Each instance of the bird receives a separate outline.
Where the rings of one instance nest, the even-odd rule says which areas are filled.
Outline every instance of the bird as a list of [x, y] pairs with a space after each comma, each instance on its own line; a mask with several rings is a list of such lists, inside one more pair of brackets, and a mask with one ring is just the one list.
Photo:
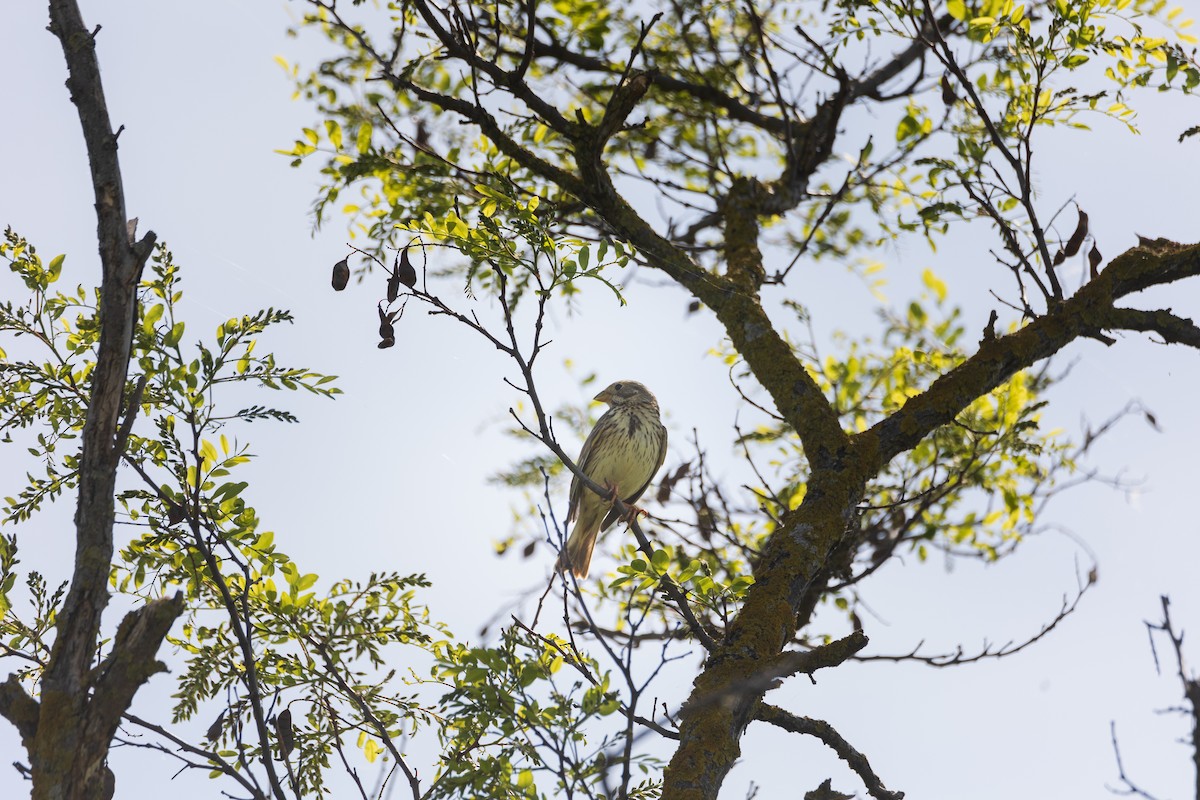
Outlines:
[[667, 429], [662, 425], [657, 399], [643, 384], [628, 379], [613, 383], [594, 397], [596, 401], [607, 403], [610, 407], [600, 418], [586, 439], [576, 463], [584, 475], [609, 490], [609, 494], [602, 496], [584, 486], [577, 475], [572, 480], [567, 522], [575, 522], [565, 546], [561, 551], [555, 565], [556, 572], [561, 573], [570, 570], [579, 580], [587, 577], [593, 550], [598, 533], [609, 528], [621, 514], [612, 506], [618, 495], [627, 506], [641, 497], [664, 462], [667, 448]]

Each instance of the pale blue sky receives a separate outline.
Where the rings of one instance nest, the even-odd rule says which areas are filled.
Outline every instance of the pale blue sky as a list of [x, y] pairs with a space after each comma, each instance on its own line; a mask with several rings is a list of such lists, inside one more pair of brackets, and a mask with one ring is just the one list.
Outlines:
[[[337, 222], [310, 236], [314, 178], [273, 153], [314, 120], [272, 57], [312, 64], [311, 42], [283, 36], [299, 3], [151, 2], [83, 3], [88, 24], [100, 24], [99, 53], [113, 121], [127, 127], [119, 140], [129, 211], [170, 244], [184, 270], [185, 312], [193, 329], [208, 331], [230, 316], [270, 305], [292, 309], [299, 321], [265, 341], [283, 360], [341, 375], [342, 399], [282, 398], [303, 418], [300, 427], [256, 425], [241, 432], [257, 454], [250, 497], [283, 549], [321, 577], [360, 576], [375, 568], [427, 572], [436, 586], [426, 595], [434, 615], [468, 638], [497, 607], [545, 577], [553, 557], [541, 550], [530, 561], [494, 558], [491, 543], [508, 533], [515, 499], [485, 480], [521, 452], [500, 431], [515, 394], [501, 382], [510, 366], [459, 325], [409, 312], [393, 350], [375, 349], [375, 288], [355, 287], [340, 296], [329, 291], [328, 267], [344, 254], [344, 234]], [[1100, 581], [1075, 615], [1045, 641], [1017, 657], [953, 670], [863, 664], [820, 674], [816, 687], [798, 679], [769, 697], [792, 711], [829, 720], [870, 759], [889, 787], [914, 798], [1103, 797], [1116, 777], [1108, 721], [1117, 720], [1127, 770], [1162, 798], [1188, 796], [1192, 778], [1184, 721], [1153, 713], [1180, 700], [1178, 682], [1155, 676], [1142, 619], [1156, 619], [1159, 593], [1170, 593], [1177, 621], [1200, 636], [1200, 528], [1194, 511], [1200, 354], [1131, 337], [1111, 348], [1085, 341], [1066, 353], [1078, 362], [1047, 415], [1049, 424], [1077, 430], [1082, 416], [1098, 422], [1136, 398], [1153, 408], [1163, 432], [1131, 419], [1098, 448], [1092, 464], [1145, 480], [1136, 497], [1089, 485], [1060, 500], [1050, 516], [1082, 538], [1098, 558]], [[64, 282], [92, 284], [99, 276], [86, 158], [57, 40], [45, 31], [44, 5], [25, 2], [7, 9], [0, 66], [0, 106], [8, 110], [0, 135], [0, 223], [11, 224], [48, 254], [67, 252]], [[705, 355], [721, 333], [705, 315], [684, 318], [684, 297], [673, 290], [637, 287], [623, 309], [599, 292], [577, 317], [556, 314], [540, 392], [552, 402], [578, 398], [578, 388], [558, 365], [567, 358], [606, 381], [630, 376], [650, 383], [673, 426], [672, 464], [686, 453], [679, 443], [698, 426], [717, 459], [736, 409], [720, 360]], [[885, 623], [865, 617], [872, 652], [902, 652], [924, 639], [932, 652], [1027, 637], [1055, 613], [1087, 558], [1068, 537], [1046, 534], [998, 566], [892, 564], [862, 589]], [[1038, 187], [1058, 204], [1073, 196], [1086, 208], [1106, 257], [1133, 245], [1136, 233], [1185, 241], [1200, 240], [1194, 189], [1200, 182], [1200, 141], [1176, 144], [1178, 131], [1200, 122], [1195, 100], [1151, 98], [1142, 105], [1140, 138], [1099, 122], [1095, 136], [1057, 135], [1046, 141]], [[831, 775], [837, 789], [860, 787], [819, 744], [757, 727], [748, 736], [724, 796], [742, 799], [753, 781], [765, 800], [796, 797]], [[948, 242], [935, 258], [915, 244], [887, 254], [890, 301], [905, 304], [926, 266], [934, 266], [968, 310], [968, 330], [981, 330], [990, 306], [988, 287], [1009, 287], [984, 250], [981, 229]], [[875, 302], [858, 281], [830, 267], [796, 284], [823, 337], [834, 329], [873, 330]], [[69, 574], [70, 508], [63, 507], [20, 530], [24, 563], [60, 580]], [[144, 753], [114, 757], [121, 800], [161, 790], [175, 765]], [[0, 797], [28, 791], [7, 764], [25, 757], [11, 728], [0, 724]], [[1200, 315], [1200, 285], [1194, 284], [1137, 304], [1171, 306], [1186, 317]], [[28, 467], [16, 448], [0, 455], [0, 495], [14, 493]], [[161, 675], [138, 701], [139, 714], [165, 720], [169, 681]], [[172, 788], [181, 797], [214, 797], [219, 785], [197, 775], [180, 777]], [[639, 346], [665, 328], [670, 334], [653, 347]]]

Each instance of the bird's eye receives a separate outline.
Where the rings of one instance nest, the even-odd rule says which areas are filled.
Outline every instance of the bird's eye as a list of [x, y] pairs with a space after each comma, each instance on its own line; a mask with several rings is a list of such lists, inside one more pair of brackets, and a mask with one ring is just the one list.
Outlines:
[[621, 392], [623, 388], [623, 384], [618, 382], [613, 385], [613, 389], [617, 392]]

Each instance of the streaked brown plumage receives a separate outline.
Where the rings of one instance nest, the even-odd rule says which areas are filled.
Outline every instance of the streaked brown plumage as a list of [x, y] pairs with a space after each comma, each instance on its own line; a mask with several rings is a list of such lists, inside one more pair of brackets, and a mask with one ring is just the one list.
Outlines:
[[[660, 420], [658, 404], [653, 394], [637, 381], [617, 381], [595, 396], [595, 400], [608, 403], [611, 407], [599, 419], [583, 445], [577, 463], [582, 472], [598, 484], [609, 487], [628, 505], [642, 496], [665, 459], [668, 433]], [[567, 522], [576, 522], [555, 566], [556, 571], [563, 572], [569, 569], [579, 578], [587, 577], [597, 534], [611, 526], [620, 515], [613, 507], [611, 496], [603, 497], [585, 488], [576, 476], [572, 481]]]

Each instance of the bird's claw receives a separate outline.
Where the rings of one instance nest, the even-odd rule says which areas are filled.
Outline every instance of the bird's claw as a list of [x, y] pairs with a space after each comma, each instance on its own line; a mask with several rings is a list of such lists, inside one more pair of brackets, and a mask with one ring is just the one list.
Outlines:
[[[618, 517], [618, 520], [627, 525], [632, 524], [636, 518], [649, 516], [647, 511], [630, 503], [625, 503], [625, 512]], [[615, 503], [619, 497], [619, 486], [605, 480], [604, 485], [607, 492], [605, 496], [606, 502], [610, 503]]]
[[625, 525], [631, 525], [638, 517], [647, 517], [650, 515], [646, 510], [628, 503], [626, 508], [626, 512], [622, 515], [621, 520]]

